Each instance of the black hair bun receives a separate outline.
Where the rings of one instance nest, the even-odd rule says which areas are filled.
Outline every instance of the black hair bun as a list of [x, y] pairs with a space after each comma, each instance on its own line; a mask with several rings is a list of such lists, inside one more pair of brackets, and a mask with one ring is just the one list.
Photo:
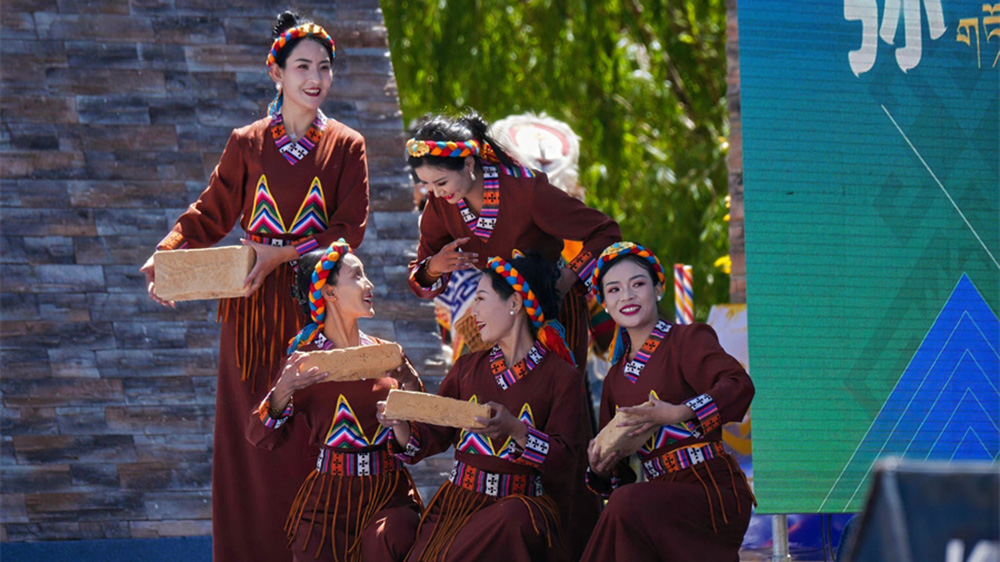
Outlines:
[[294, 11], [286, 10], [277, 16], [274, 24], [272, 28], [272, 37], [276, 39], [285, 32], [290, 29], [296, 27], [299, 23], [300, 15]]

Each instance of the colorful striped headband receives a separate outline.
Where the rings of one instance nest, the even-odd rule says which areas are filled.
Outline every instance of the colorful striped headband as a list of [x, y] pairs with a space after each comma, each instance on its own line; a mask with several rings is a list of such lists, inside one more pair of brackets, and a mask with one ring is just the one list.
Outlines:
[[496, 163], [500, 162], [489, 142], [473, 140], [456, 142], [450, 141], [419, 140], [411, 138], [406, 142], [406, 152], [408, 156], [420, 158], [427, 156], [450, 157], [463, 158], [467, 156], [479, 156], [489, 162]]
[[324, 28], [314, 23], [306, 23], [290, 29], [289, 29], [273, 41], [267, 60], [268, 65], [275, 64], [279, 52], [290, 42], [295, 39], [311, 36], [319, 38], [322, 42], [329, 42], [332, 58], [336, 57], [335, 45], [333, 40]]
[[318, 262], [313, 270], [308, 296], [312, 322], [305, 326], [289, 343], [289, 354], [313, 341], [325, 323], [326, 307], [322, 294], [322, 289], [325, 285], [331, 271], [343, 256], [352, 252], [351, 247], [341, 238], [336, 242], [332, 243]]
[[[515, 268], [507, 261], [499, 257], [491, 257], [486, 266], [499, 275], [516, 291], [522, 296], [524, 307], [536, 329], [542, 326], [546, 320], [539, 302], [527, 282]], [[520, 253], [515, 250], [512, 257], [521, 257]]]
[[599, 280], [606, 268], [607, 264], [620, 257], [627, 255], [635, 255], [647, 261], [651, 266], [656, 275], [656, 281], [661, 285], [665, 284], [665, 275], [661, 264], [657, 257], [649, 250], [640, 245], [625, 240], [608, 246], [601, 254], [596, 263], [591, 279], [591, 285], [599, 302], [604, 302], [599, 287]]

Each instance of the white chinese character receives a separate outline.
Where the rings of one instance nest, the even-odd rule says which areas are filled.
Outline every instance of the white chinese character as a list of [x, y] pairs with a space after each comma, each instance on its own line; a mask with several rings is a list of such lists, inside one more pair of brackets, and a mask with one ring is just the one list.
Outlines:
[[904, 72], [916, 67], [920, 62], [922, 51], [922, 37], [921, 4], [924, 7], [931, 39], [936, 40], [945, 33], [946, 29], [940, 0], [885, 0], [883, 12], [881, 30], [878, 29], [878, 7], [875, 0], [844, 0], [844, 18], [848, 21], [862, 21], [862, 40], [860, 48], [849, 52], [848, 57], [852, 71], [857, 76], [870, 70], [875, 64], [879, 35], [887, 44], [894, 45], [902, 4], [902, 15], [904, 26], [905, 45], [896, 49], [895, 55], [898, 66]]

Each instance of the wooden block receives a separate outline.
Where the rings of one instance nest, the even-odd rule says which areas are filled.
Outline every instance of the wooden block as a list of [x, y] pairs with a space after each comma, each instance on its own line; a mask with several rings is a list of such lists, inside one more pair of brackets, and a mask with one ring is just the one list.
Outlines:
[[392, 419], [422, 422], [442, 426], [458, 428], [475, 428], [482, 427], [474, 418], [478, 417], [487, 418], [491, 416], [491, 410], [489, 406], [426, 393], [398, 390], [391, 390], [386, 401], [385, 416]]
[[165, 300], [181, 301], [238, 297], [245, 295], [243, 282], [255, 263], [255, 252], [249, 246], [229, 246], [207, 249], [157, 251], [154, 255], [156, 295]]
[[395, 343], [386, 343], [373, 345], [323, 351], [306, 352], [307, 358], [303, 363], [300, 370], [305, 370], [315, 366], [321, 371], [327, 371], [329, 376], [322, 382], [350, 381], [384, 377], [387, 371], [393, 370], [402, 365], [403, 361], [399, 346]]
[[[632, 416], [619, 410], [614, 417], [596, 436], [596, 444], [600, 449], [602, 458], [607, 458], [612, 452], [624, 452], [630, 455], [638, 450], [652, 435], [656, 431], [655, 428], [642, 435], [632, 437], [627, 434], [634, 430], [637, 426], [618, 427], [618, 423]], [[652, 402], [646, 402], [638, 407], [653, 407]]]

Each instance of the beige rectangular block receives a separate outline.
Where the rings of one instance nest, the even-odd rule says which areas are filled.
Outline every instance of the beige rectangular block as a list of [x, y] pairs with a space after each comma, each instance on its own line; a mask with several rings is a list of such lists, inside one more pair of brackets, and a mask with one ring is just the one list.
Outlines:
[[302, 371], [315, 366], [322, 372], [327, 371], [328, 375], [324, 382], [348, 381], [385, 377], [387, 371], [393, 370], [402, 365], [403, 361], [399, 346], [393, 342], [373, 345], [323, 351], [306, 352], [307, 358], [303, 363]]
[[477, 428], [482, 426], [474, 418], [478, 417], [487, 418], [491, 416], [491, 411], [489, 406], [426, 393], [398, 390], [391, 390], [386, 401], [385, 416], [392, 419], [423, 422], [441, 426], [460, 428]]
[[183, 250], [157, 251], [154, 256], [156, 295], [165, 300], [181, 301], [238, 297], [245, 295], [243, 282], [255, 263], [255, 254], [251, 247], [244, 246], [229, 246], [216, 248]]
[[[598, 434], [595, 439], [596, 445], [600, 450], [603, 459], [613, 452], [623, 452], [629, 454], [636, 452], [655, 432], [655, 428], [642, 435], [629, 437], [628, 433], [634, 430], [636, 426], [619, 427], [618, 423], [632, 416], [619, 410], [614, 417]], [[646, 402], [639, 407], [652, 407], [652, 402]]]

